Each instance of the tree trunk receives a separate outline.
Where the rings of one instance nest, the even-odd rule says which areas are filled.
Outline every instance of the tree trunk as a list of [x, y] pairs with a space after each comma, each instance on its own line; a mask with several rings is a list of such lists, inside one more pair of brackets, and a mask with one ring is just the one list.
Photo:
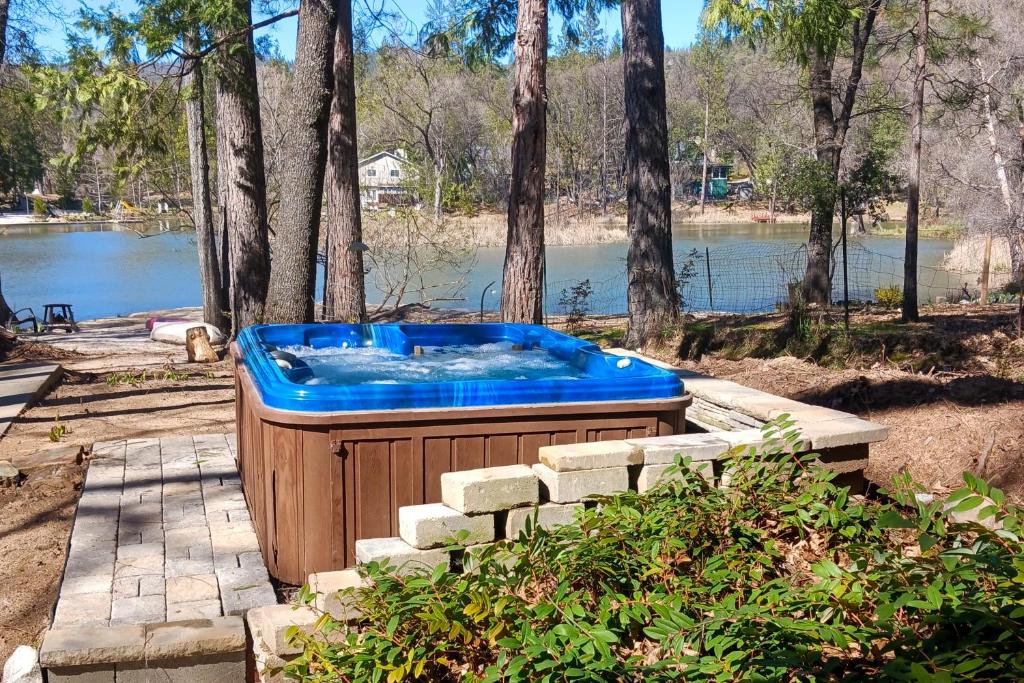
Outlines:
[[[229, 292], [220, 277], [221, 265], [214, 233], [214, 222], [210, 191], [209, 158], [205, 133], [205, 96], [201, 61], [195, 59], [184, 83], [187, 95], [185, 104], [193, 205], [193, 220], [195, 225], [201, 283], [203, 295], [203, 313], [205, 321], [225, 332], [230, 331], [230, 319], [228, 314], [230, 309]], [[184, 38], [186, 50], [193, 53], [199, 50], [198, 30]]]
[[546, 75], [548, 39], [548, 0], [520, 0], [518, 4], [517, 28], [514, 49], [513, 132], [511, 177], [508, 208], [508, 233], [502, 285], [501, 318], [504, 322], [541, 324], [543, 319], [544, 246], [544, 199], [546, 156], [546, 110], [547, 106]]
[[6, 57], [7, 43], [7, 32], [9, 17], [9, 10], [10, 0], [0, 0], [0, 68], [4, 65]]
[[920, 0], [919, 16], [916, 37], [914, 87], [910, 121], [911, 149], [908, 172], [908, 179], [905, 256], [902, 318], [903, 322], [919, 321], [917, 281], [918, 249], [918, 231], [920, 212], [920, 183], [924, 114], [924, 93], [927, 74], [927, 56], [926, 52], [929, 27], [929, 0]]
[[335, 30], [333, 10], [320, 0], [301, 0], [299, 11], [295, 64], [284, 117], [289, 124], [282, 143], [283, 151], [282, 187], [287, 188], [282, 194], [276, 229], [266, 316], [267, 322], [288, 323], [313, 322], [316, 279], [316, 265], [327, 154], [327, 126], [333, 88], [332, 70]]
[[2, 290], [2, 281], [0, 281], [0, 328], [3, 328], [10, 321], [13, 316], [13, 311], [4, 298]]
[[355, 94], [355, 59], [353, 41], [351, 0], [338, 0], [336, 4], [336, 27], [333, 62], [333, 91], [328, 130], [328, 167], [327, 172], [328, 220], [325, 313], [332, 319], [359, 322], [366, 321], [364, 269], [362, 247], [361, 213], [358, 168], [357, 128]]
[[660, 0], [625, 0], [621, 9], [623, 44], [626, 128], [626, 168], [629, 245], [627, 258], [629, 322], [625, 342], [628, 347], [639, 348], [657, 338], [666, 326], [678, 321], [679, 301], [675, 278], [671, 228], [671, 187], [668, 147], [662, 18]]
[[[826, 180], [837, 183], [839, 155], [836, 142], [837, 129], [832, 97], [832, 60], [816, 49], [809, 64], [810, 88], [813, 116], [816, 158], [831, 175]], [[831, 285], [830, 271], [834, 210], [834, 202], [816, 202], [811, 212], [811, 223], [807, 249], [807, 264], [802, 289], [805, 302], [827, 305], [830, 299]]]
[[[265, 173], [254, 49], [251, 32], [229, 42], [221, 49], [217, 79], [217, 135], [223, 140], [225, 156], [219, 172], [225, 174], [224, 210], [230, 251], [233, 336], [244, 327], [263, 322], [269, 275], [269, 255]], [[248, 0], [234, 0], [244, 26], [251, 23], [251, 8]], [[235, 32], [230, 28], [225, 28], [218, 35], [222, 38]]]
[[707, 94], [705, 104], [704, 134], [702, 142], [703, 151], [702, 172], [702, 180], [700, 198], [700, 213], [704, 216], [706, 203], [708, 174], [708, 139], [710, 123], [710, 94]]

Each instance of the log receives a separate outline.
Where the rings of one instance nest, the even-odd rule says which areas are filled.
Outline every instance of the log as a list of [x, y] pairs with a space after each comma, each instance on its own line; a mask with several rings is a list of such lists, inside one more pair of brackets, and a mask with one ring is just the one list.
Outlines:
[[204, 326], [197, 326], [187, 330], [185, 343], [188, 362], [201, 363], [210, 363], [217, 362], [220, 358], [211, 345], [209, 334]]

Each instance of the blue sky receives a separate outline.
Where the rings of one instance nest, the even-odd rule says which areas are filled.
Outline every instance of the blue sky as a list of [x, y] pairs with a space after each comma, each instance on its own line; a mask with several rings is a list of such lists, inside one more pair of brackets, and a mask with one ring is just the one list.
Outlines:
[[[691, 44], [697, 32], [699, 14], [703, 4], [700, 0], [662, 0], [665, 40], [669, 47], [685, 47]], [[47, 21], [41, 20], [38, 42], [50, 56], [57, 56], [63, 51], [66, 28], [55, 20]], [[290, 59], [294, 52], [296, 21], [292, 19], [280, 22], [272, 27], [262, 31], [257, 35], [268, 35], [278, 43], [281, 53]], [[420, 25], [423, 21], [428, 0], [383, 0], [388, 9], [401, 11], [413, 24]], [[109, 3], [113, 0], [102, 0], [84, 3], [79, 0], [54, 0], [66, 21], [72, 22], [83, 4], [94, 7]], [[603, 16], [606, 33], [611, 37], [620, 29], [620, 19], [618, 11], [606, 11]], [[113, 3], [127, 8], [132, 6], [131, 2], [116, 1]]]

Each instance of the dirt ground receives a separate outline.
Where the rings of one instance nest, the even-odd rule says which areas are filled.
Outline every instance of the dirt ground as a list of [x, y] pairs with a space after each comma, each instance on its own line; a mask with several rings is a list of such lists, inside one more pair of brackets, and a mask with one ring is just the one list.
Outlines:
[[[964, 470], [982, 474], [1016, 501], [1024, 501], [1024, 342], [1016, 338], [1015, 309], [1001, 306], [974, 312], [953, 307], [929, 311], [920, 325], [895, 326], [893, 313], [878, 312], [856, 316], [851, 335], [836, 335], [834, 321], [819, 322], [810, 339], [788, 339], [784, 315], [690, 321], [654, 355], [687, 368], [807, 402], [846, 410], [890, 426], [890, 440], [872, 447], [868, 477], [883, 487], [897, 472], [908, 471], [927, 488], [940, 493], [956, 487]], [[67, 370], [65, 379], [42, 403], [26, 412], [0, 442], [0, 458], [43, 462], [59, 448], [65, 453], [101, 440], [232, 431], [234, 427], [233, 382], [228, 361], [199, 368], [185, 364], [182, 348], [156, 345], [146, 339], [141, 317], [87, 323], [81, 336], [44, 338], [42, 343], [18, 344], [13, 357], [58, 359]], [[21, 487], [0, 490], [0, 662], [19, 643], [38, 643], [52, 609], [82, 475], [89, 459], [87, 449], [83, 466], [70, 462], [31, 469]], [[588, 335], [606, 345], [620, 337], [623, 320], [605, 320], [592, 325]], [[51, 429], [65, 427], [57, 444], [50, 440]], [[439, 319], [436, 315], [417, 312], [426, 319]]]

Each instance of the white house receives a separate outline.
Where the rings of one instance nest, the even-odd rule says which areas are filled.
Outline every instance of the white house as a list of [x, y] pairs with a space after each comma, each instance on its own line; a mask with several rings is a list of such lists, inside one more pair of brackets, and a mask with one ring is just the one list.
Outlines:
[[360, 161], [358, 169], [362, 206], [367, 207], [375, 207], [407, 204], [414, 200], [415, 170], [403, 150], [397, 150], [393, 152], [386, 151], [375, 154]]

